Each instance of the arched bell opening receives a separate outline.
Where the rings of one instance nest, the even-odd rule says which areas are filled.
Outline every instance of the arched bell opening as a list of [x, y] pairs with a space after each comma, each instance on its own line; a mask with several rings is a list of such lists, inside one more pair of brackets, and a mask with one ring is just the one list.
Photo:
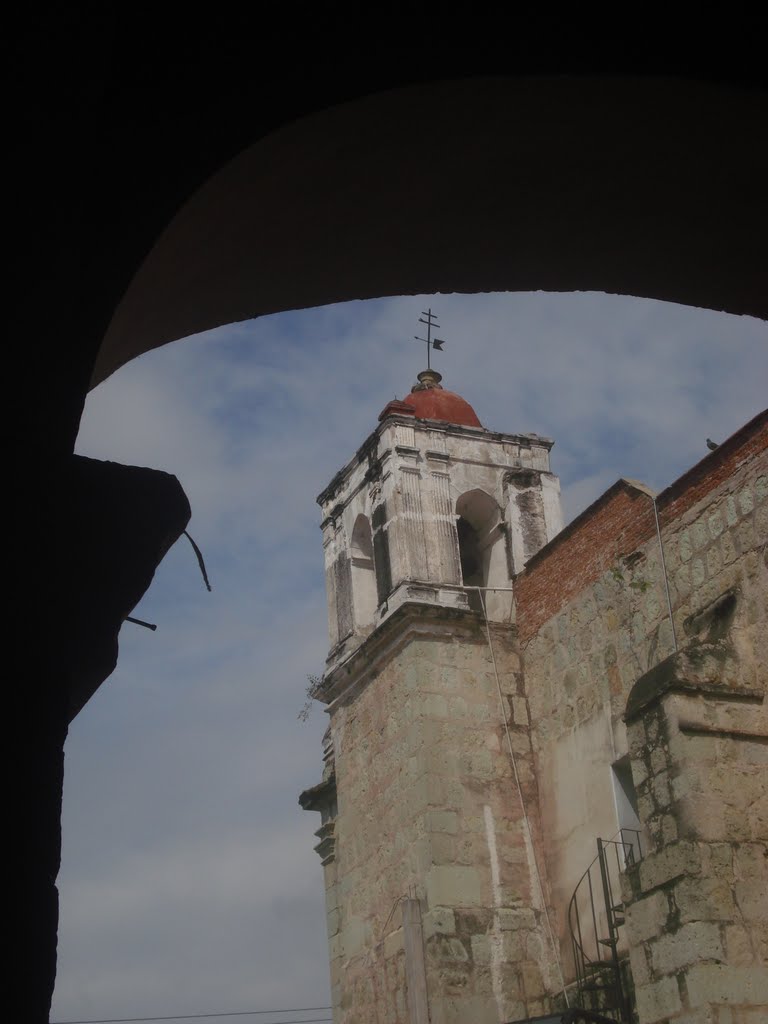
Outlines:
[[[474, 489], [461, 495], [456, 504], [458, 542], [463, 585], [468, 588], [475, 587], [485, 588], [509, 586], [504, 544], [504, 522], [500, 507], [494, 498], [481, 489]], [[482, 604], [478, 590], [469, 590], [467, 595], [471, 608], [482, 611]]]
[[373, 625], [378, 602], [372, 532], [370, 522], [364, 514], [359, 514], [355, 521], [351, 541], [351, 566], [354, 618], [355, 630]]

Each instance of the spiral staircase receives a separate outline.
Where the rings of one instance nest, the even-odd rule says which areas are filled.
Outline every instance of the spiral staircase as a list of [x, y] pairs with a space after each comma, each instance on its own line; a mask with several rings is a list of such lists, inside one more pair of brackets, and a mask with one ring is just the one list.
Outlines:
[[577, 998], [580, 1008], [591, 1015], [608, 1017], [622, 1024], [633, 1024], [634, 1014], [632, 987], [627, 954], [622, 945], [622, 928], [624, 924], [624, 908], [621, 898], [620, 876], [624, 870], [642, 857], [641, 836], [637, 830], [622, 829], [610, 840], [596, 839], [597, 854], [577, 884], [569, 904], [568, 919], [576, 973]]

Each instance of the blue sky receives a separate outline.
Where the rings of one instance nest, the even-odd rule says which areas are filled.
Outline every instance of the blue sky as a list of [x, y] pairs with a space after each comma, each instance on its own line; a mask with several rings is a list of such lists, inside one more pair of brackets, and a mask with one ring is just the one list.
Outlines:
[[[206, 593], [189, 543], [183, 537], [162, 563], [151, 589], [133, 614], [158, 624], [156, 634], [126, 623], [121, 633], [119, 667], [73, 723], [66, 750], [59, 972], [52, 1021], [329, 1005], [321, 866], [312, 848], [319, 817], [299, 810], [297, 793], [321, 778], [320, 742], [327, 719], [318, 705], [306, 723], [299, 720], [308, 673], [321, 674], [326, 651], [326, 616], [317, 494], [376, 425], [378, 413], [392, 397], [406, 395], [424, 361], [417, 319], [428, 304], [438, 312], [446, 346], [433, 360], [447, 387], [464, 395], [491, 430], [537, 432], [555, 439], [552, 467], [561, 477], [566, 518], [570, 519], [620, 477], [628, 475], [660, 490], [706, 454], [705, 438], [726, 438], [765, 405], [768, 377], [768, 329], [759, 321], [652, 301], [590, 293], [386, 298], [273, 316], [222, 328], [151, 353], [125, 367], [90, 394], [77, 450], [92, 457], [164, 469], [178, 475], [193, 505], [190, 531], [204, 552], [214, 593]], [[274, 1020], [323, 1017], [309, 1013], [276, 1015]]]

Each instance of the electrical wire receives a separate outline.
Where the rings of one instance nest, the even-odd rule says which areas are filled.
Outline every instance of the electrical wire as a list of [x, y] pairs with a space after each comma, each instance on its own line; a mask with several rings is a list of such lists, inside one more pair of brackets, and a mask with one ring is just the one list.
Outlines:
[[[249, 1016], [269, 1014], [273, 1015], [278, 1014], [332, 1010], [328, 1005], [321, 1007], [313, 1007], [243, 1011], [212, 1013], [195, 1013], [166, 1016], [77, 1020], [52, 1022], [52, 1024], [137, 1024], [137, 1022], [149, 1022], [177, 1020]], [[332, 1021], [332, 1018], [303, 1018], [302, 1020], [284, 1021], [276, 1021], [272, 1024], [317, 1024]]]
[[671, 629], [674, 653], [678, 652], [678, 646], [668, 579], [658, 511], [656, 495], [652, 495], [651, 499], [653, 506], [656, 531], [660, 555], [661, 567], [664, 581], [668, 612]]

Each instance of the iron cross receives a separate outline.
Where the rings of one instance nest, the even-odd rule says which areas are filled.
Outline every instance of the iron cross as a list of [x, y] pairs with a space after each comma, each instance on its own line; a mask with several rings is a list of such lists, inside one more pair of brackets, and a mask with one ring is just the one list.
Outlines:
[[440, 325], [436, 323], [436, 313], [434, 315], [430, 307], [427, 311], [422, 311], [422, 317], [418, 318], [420, 323], [426, 324], [427, 328], [427, 339], [418, 336], [414, 336], [415, 340], [425, 343], [427, 347], [427, 369], [431, 369], [430, 360], [430, 349], [432, 348], [441, 351], [444, 343], [444, 339], [435, 338], [433, 339], [431, 335], [432, 327], [440, 329]]

